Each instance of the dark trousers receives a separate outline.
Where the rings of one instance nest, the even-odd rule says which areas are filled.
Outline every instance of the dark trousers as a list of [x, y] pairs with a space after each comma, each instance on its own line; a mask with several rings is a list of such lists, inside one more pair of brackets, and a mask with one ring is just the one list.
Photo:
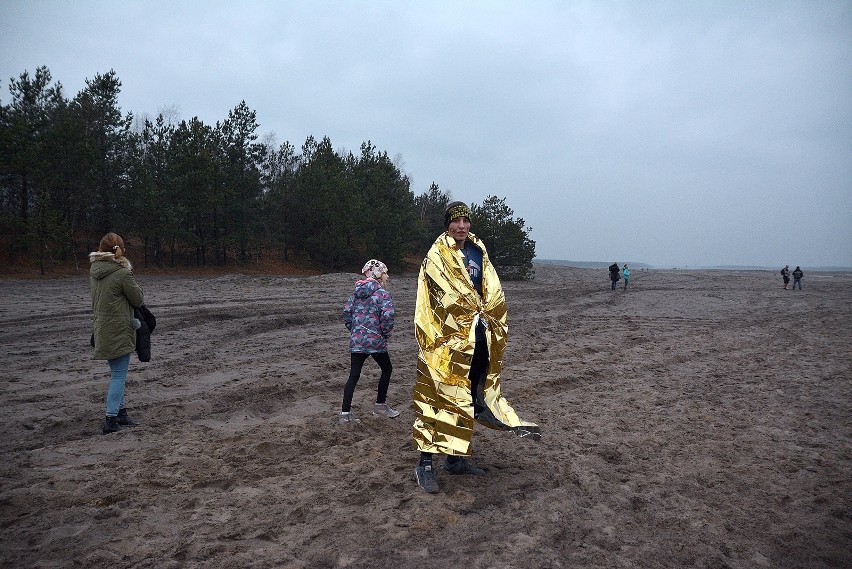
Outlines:
[[385, 403], [392, 371], [392, 365], [388, 352], [374, 353], [370, 354], [366, 353], [357, 353], [353, 352], [351, 354], [351, 361], [350, 374], [344, 389], [344, 395], [342, 407], [342, 412], [349, 412], [351, 408], [351, 403], [355, 388], [359, 380], [364, 362], [371, 356], [378, 364], [381, 370], [381, 374], [378, 386], [377, 403]]
[[470, 370], [469, 377], [471, 384], [471, 392], [474, 405], [474, 414], [476, 415], [480, 409], [480, 405], [477, 401], [477, 394], [480, 388], [484, 388], [485, 379], [488, 372], [489, 362], [489, 357], [487, 341], [481, 340], [476, 342]]

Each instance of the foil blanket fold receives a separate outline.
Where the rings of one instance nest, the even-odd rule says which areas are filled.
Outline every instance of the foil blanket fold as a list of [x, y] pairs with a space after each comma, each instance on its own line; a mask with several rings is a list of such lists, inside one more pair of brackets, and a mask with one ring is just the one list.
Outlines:
[[[510, 404], [502, 395], [500, 379], [508, 329], [505, 297], [498, 276], [491, 263], [484, 245], [473, 233], [467, 237], [483, 251], [483, 296], [476, 291], [464, 265], [464, 257], [449, 234], [441, 234], [431, 248], [420, 268], [415, 315], [415, 333], [419, 348], [413, 406], [417, 417], [413, 429], [415, 445], [422, 452], [469, 456], [474, 421], [495, 429], [511, 431], [519, 436], [536, 440], [541, 439], [538, 425], [521, 420]], [[490, 365], [478, 397], [486, 409], [475, 416], [469, 376], [475, 344], [475, 328], [481, 318], [486, 326]]]

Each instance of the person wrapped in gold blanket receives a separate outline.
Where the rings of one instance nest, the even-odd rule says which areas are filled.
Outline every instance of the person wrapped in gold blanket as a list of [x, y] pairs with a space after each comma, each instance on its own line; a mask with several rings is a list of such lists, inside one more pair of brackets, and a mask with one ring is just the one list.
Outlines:
[[446, 232], [437, 238], [422, 263], [419, 276], [415, 315], [415, 332], [419, 347], [413, 406], [417, 417], [413, 427], [414, 442], [421, 455], [415, 473], [418, 484], [427, 492], [436, 493], [438, 486], [432, 463], [433, 454], [445, 454], [444, 469], [452, 474], [481, 474], [485, 472], [469, 462], [474, 421], [496, 429], [512, 431], [522, 437], [540, 439], [539, 425], [522, 421], [502, 394], [500, 382], [503, 355], [507, 340], [507, 312], [505, 298], [499, 279], [482, 242], [470, 230], [470, 209], [462, 202], [451, 202], [445, 212]]

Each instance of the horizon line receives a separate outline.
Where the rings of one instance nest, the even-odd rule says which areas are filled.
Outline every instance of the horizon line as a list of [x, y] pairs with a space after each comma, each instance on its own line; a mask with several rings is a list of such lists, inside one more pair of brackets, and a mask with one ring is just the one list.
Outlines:
[[[779, 270], [779, 268], [767, 265], [744, 265], [738, 264], [702, 265], [655, 264], [635, 261], [626, 261], [628, 265], [641, 268], [649, 268], [663, 270], [697, 270], [701, 269], [710, 270], [762, 270], [770, 271]], [[535, 257], [532, 262], [570, 266], [577, 268], [605, 268], [613, 263], [602, 261], [580, 261], [564, 259], [541, 258]], [[808, 270], [819, 271], [852, 272], [852, 266], [832, 265], [817, 265], [811, 266], [805, 265]]]

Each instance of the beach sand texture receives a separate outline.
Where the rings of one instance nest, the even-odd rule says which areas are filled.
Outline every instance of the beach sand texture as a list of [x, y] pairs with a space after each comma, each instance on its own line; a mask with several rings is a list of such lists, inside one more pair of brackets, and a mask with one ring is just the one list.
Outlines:
[[473, 569], [598, 568], [809, 568], [852, 567], [852, 274], [807, 274], [804, 292], [782, 290], [780, 275], [768, 272], [634, 271], [630, 291], [610, 291], [607, 271], [538, 265], [534, 281], [504, 283], [509, 309], [509, 344], [504, 360], [504, 393], [523, 418], [540, 423], [544, 437], [538, 443], [480, 427], [474, 433], [474, 461], [488, 471], [485, 477], [439, 475], [441, 493], [428, 496], [415, 485], [410, 406], [417, 352], [412, 323], [417, 277], [392, 275], [390, 286], [398, 316], [390, 350], [394, 371], [388, 401], [403, 412], [397, 419], [371, 417], [379, 368], [368, 360], [352, 405], [362, 424], [340, 427], [336, 418], [348, 369], [348, 336], [339, 316], [357, 275], [337, 274], [300, 278], [233, 275], [206, 278], [136, 274], [158, 322], [150, 364], [132, 359], [127, 388], [128, 409], [144, 425], [107, 436], [99, 434], [109, 373], [105, 362], [90, 360], [91, 310], [88, 279], [0, 280], [0, 380], [3, 414], [0, 423], [0, 567], [254, 568], [354, 568], [463, 567]]

